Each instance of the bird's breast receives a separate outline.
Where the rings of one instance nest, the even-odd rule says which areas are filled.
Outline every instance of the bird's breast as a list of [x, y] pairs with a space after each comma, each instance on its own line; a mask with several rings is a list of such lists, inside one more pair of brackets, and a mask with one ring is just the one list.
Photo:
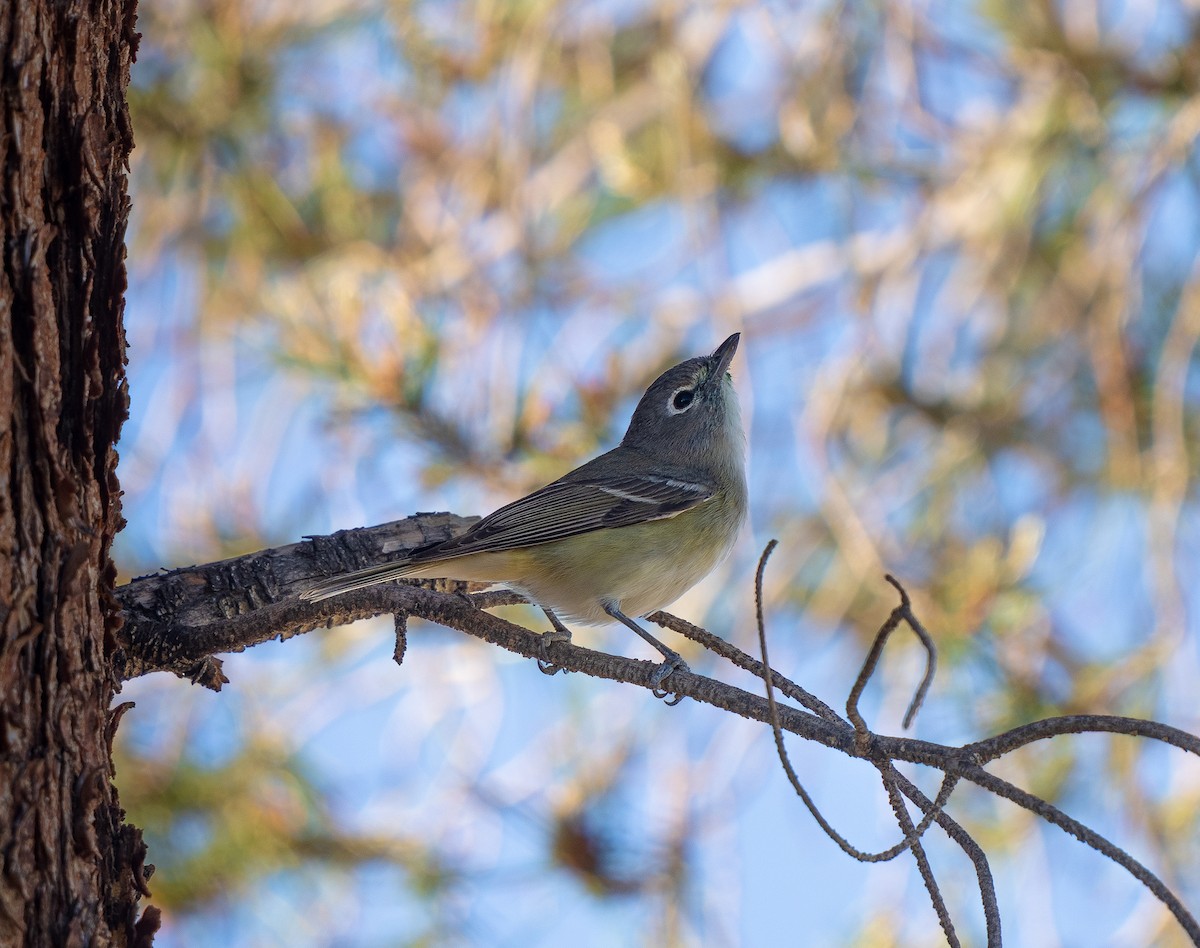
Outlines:
[[710, 572], [730, 551], [745, 515], [745, 492], [721, 491], [710, 500], [670, 518], [585, 534], [519, 551], [526, 562], [522, 577], [512, 576], [515, 585], [540, 604], [578, 622], [601, 624], [611, 621], [602, 603], [613, 602], [628, 616], [641, 616], [668, 606]]

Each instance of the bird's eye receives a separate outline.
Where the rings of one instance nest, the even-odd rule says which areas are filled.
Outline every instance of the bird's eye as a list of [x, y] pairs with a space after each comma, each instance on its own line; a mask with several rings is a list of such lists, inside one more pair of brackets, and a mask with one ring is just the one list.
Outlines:
[[672, 413], [675, 414], [685, 411], [693, 404], [694, 398], [694, 391], [688, 388], [684, 388], [675, 392], [671, 400], [671, 405]]

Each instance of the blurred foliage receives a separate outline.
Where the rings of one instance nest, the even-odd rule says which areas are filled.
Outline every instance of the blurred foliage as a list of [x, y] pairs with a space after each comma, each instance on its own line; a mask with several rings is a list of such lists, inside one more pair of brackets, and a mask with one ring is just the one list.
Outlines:
[[455, 883], [451, 868], [426, 862], [427, 851], [420, 842], [410, 843], [391, 835], [375, 837], [349, 834], [339, 828], [299, 762], [276, 746], [251, 738], [234, 758], [214, 767], [194, 761], [118, 756], [118, 772], [138, 774], [124, 789], [123, 803], [135, 811], [155, 853], [156, 875], [154, 901], [168, 910], [191, 911], [272, 874], [311, 862], [336, 867], [376, 861], [396, 864], [408, 871], [407, 883], [432, 900]]
[[[135, 416], [121, 453], [131, 526], [124, 549], [130, 571], [204, 559], [442, 504], [472, 514], [541, 484], [617, 440], [633, 400], [658, 369], [741, 328], [745, 353], [734, 368], [750, 424], [754, 539], [783, 538], [768, 584], [780, 666], [805, 681], [806, 661], [834, 671], [821, 696], [837, 703], [867, 638], [890, 607], [883, 571], [905, 578], [944, 658], [926, 737], [958, 741], [1057, 712], [1146, 714], [1195, 731], [1197, 514], [1200, 161], [1200, 23], [1190, 2], [681, 3], [176, 0], [144, 6], [131, 101], [137, 135], [130, 327]], [[732, 884], [711, 905], [696, 896], [732, 869], [746, 785], [713, 763], [714, 746], [737, 747], [775, 780], [761, 732], [723, 723], [702, 740], [625, 692], [604, 700], [638, 707], [599, 744], [580, 742], [601, 682], [572, 682], [536, 697], [564, 737], [557, 758], [536, 732], [517, 756], [546, 782], [522, 777], [544, 877], [574, 878], [597, 902], [630, 902], [647, 939], [660, 944], [739, 944], [763, 905]], [[155, 898], [194, 918], [286, 868], [392, 861], [429, 898], [462, 850], [406, 825], [391, 839], [357, 835], [322, 802], [327, 773], [297, 763], [298, 743], [261, 746], [248, 737], [224, 766], [125, 757], [120, 790], [134, 820], [152, 828]], [[1139, 747], [1062, 741], [1004, 762], [1001, 772], [1086, 818], [1105, 813], [1133, 849], [1200, 907], [1195, 768]], [[1014, 872], [1066, 876], [1030, 822], [976, 801], [969, 823]], [[867, 902], [835, 937], [937, 941], [920, 887]], [[748, 647], [751, 543], [688, 606]], [[465, 764], [430, 777], [482, 824], [515, 805], [485, 793], [497, 762], [478, 748]], [[480, 922], [478, 908], [413, 939], [555, 941], [553, 919]], [[343, 674], [365, 640], [345, 632], [307, 650], [287, 674], [299, 691]], [[378, 687], [398, 702], [415, 693], [445, 715], [502, 713], [414, 678], [409, 664]], [[584, 755], [627, 740], [676, 743], [671, 793], [650, 791], [641, 754]], [[493, 653], [465, 647], [460, 655], [509, 715], [516, 712]], [[900, 650], [883, 683], [880, 716], [905, 703], [912, 654]], [[1139, 903], [1135, 943], [1179, 941], [1162, 911]], [[477, 870], [445, 882], [468, 902], [501, 885]], [[1007, 916], [1049, 917], [1040, 895], [1008, 893]], [[708, 787], [725, 805], [698, 815], [687, 788]], [[199, 848], [173, 850], [181, 822], [205, 828]], [[144, 683], [143, 701], [181, 701], [172, 683]], [[772, 818], [790, 826], [806, 818], [785, 801]], [[969, 929], [972, 894], [955, 893]], [[243, 687], [262, 686], [250, 660]]]

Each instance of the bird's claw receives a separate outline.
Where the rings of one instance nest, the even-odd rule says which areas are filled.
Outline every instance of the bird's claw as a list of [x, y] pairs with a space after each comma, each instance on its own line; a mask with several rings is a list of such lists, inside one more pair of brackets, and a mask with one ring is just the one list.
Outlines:
[[[690, 672], [690, 668], [681, 656], [676, 653], [672, 653], [663, 660], [655, 669], [651, 676], [650, 683], [654, 696], [660, 699], [666, 699], [672, 692], [666, 689], [661, 688], [662, 683], [676, 671]], [[685, 695], [675, 693], [674, 699], [666, 701], [667, 705], [672, 706], [676, 705], [682, 701]]]
[[[549, 645], [558, 642], [571, 642], [570, 630], [562, 629], [541, 633], [541, 642], [542, 650], [545, 654]], [[544, 674], [551, 676], [561, 671], [567, 674], [567, 670], [554, 663], [548, 658], [540, 658], [535, 659], [539, 670]]]

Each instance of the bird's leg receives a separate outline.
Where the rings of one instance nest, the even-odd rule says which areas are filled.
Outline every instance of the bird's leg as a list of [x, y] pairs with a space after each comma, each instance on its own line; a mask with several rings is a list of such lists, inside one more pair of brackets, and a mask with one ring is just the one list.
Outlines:
[[553, 631], [549, 632], [543, 633], [543, 638], [550, 642], [570, 642], [572, 638], [572, 633], [557, 617], [550, 609], [542, 609], [553, 626]]
[[606, 613], [632, 630], [663, 655], [665, 660], [657, 667], [651, 679], [651, 684], [656, 697], [665, 697], [669, 692], [661, 690], [661, 683], [676, 670], [690, 671], [689, 667], [680, 655], [661, 642], [620, 611], [614, 603], [601, 603]]
[[[551, 610], [546, 608], [542, 609], [553, 626], [553, 631], [542, 633], [543, 652], [549, 644], [557, 642], [570, 642], [572, 637], [570, 631], [557, 617]], [[553, 675], [564, 669], [548, 660], [550, 659], [537, 659], [539, 670], [548, 675]]]

